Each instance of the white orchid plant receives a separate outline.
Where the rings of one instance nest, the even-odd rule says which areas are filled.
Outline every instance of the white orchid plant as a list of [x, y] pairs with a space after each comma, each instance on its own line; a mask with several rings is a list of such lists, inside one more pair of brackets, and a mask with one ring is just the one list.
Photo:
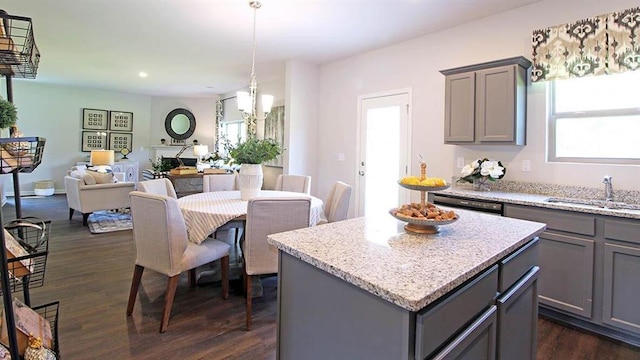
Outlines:
[[474, 179], [482, 178], [493, 181], [503, 178], [506, 173], [506, 167], [504, 167], [500, 161], [485, 158], [483, 159], [478, 159], [464, 166], [461, 172], [461, 176], [457, 182], [464, 182], [473, 183]]

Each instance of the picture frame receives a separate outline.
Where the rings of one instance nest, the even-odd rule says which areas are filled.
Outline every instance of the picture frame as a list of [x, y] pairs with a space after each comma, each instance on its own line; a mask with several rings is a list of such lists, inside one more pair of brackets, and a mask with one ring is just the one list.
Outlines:
[[108, 126], [108, 111], [99, 109], [83, 108], [82, 128], [89, 130], [107, 130]]
[[130, 132], [133, 130], [133, 112], [113, 111], [109, 111], [109, 130], [114, 131], [123, 132], [121, 131]]
[[107, 148], [107, 133], [105, 132], [87, 131], [83, 131], [82, 134], [82, 142], [81, 140], [82, 145], [81, 152], [89, 152], [93, 150], [99, 150]]
[[132, 151], [132, 146], [133, 134], [131, 133], [109, 132], [109, 150], [113, 150], [116, 152], [120, 152], [122, 148], [126, 148]]

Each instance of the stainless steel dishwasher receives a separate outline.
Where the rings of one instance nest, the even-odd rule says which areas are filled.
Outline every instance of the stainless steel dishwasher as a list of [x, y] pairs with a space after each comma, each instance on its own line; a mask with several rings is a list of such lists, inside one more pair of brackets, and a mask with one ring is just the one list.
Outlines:
[[500, 215], [501, 217], [503, 214], [503, 204], [499, 202], [483, 200], [467, 198], [459, 196], [446, 195], [444, 194], [429, 193], [429, 201], [435, 204], [454, 208], [458, 208], [475, 211]]

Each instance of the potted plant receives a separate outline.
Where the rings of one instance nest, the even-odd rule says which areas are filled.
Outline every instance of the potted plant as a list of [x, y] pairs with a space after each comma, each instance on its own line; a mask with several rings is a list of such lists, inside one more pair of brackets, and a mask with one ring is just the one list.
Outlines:
[[245, 141], [229, 147], [229, 153], [232, 163], [241, 164], [240, 171], [238, 177], [238, 183], [241, 193], [241, 200], [248, 200], [258, 195], [262, 186], [263, 180], [262, 163], [268, 161], [272, 160], [282, 153], [282, 147], [273, 139], [258, 139], [254, 137], [250, 137]]
[[16, 124], [17, 118], [17, 111], [15, 106], [10, 102], [0, 97], [0, 129], [8, 129], [12, 127]]

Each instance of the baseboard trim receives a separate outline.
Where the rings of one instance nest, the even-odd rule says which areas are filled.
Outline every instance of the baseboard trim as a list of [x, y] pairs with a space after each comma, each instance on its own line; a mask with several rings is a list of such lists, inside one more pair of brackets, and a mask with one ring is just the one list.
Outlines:
[[640, 336], [636, 336], [625, 333], [599, 325], [580, 319], [565, 314], [543, 306], [539, 306], [539, 316], [545, 318], [549, 319], [579, 330], [583, 330], [600, 336], [606, 337], [607, 339], [626, 344], [636, 347], [640, 347]]

